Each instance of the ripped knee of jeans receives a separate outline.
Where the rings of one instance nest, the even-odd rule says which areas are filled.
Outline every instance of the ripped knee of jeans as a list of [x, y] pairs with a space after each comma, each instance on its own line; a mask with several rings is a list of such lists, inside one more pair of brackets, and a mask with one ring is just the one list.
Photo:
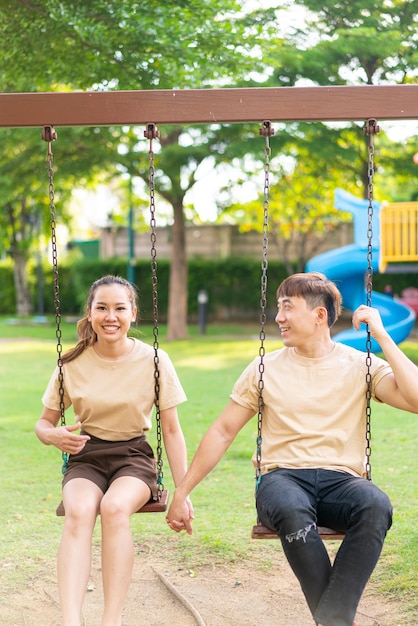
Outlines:
[[297, 541], [301, 540], [305, 543], [306, 542], [306, 538], [309, 532], [313, 530], [316, 530], [317, 527], [315, 523], [312, 523], [312, 524], [295, 532], [285, 535], [285, 538], [288, 543], [292, 543], [293, 541]]

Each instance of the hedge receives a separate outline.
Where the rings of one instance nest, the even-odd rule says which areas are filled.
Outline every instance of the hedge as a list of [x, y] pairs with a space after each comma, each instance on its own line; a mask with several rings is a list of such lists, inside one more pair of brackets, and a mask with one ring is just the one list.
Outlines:
[[[188, 262], [188, 311], [191, 321], [196, 318], [198, 311], [198, 292], [204, 289], [208, 295], [208, 314], [211, 319], [240, 320], [257, 317], [260, 306], [261, 263], [250, 259], [229, 258], [222, 260], [193, 259]], [[92, 282], [102, 275], [111, 274], [126, 276], [127, 260], [118, 258], [104, 260], [82, 259], [60, 267], [60, 287], [59, 294], [62, 315], [80, 316], [84, 306], [87, 293]], [[138, 289], [140, 304], [140, 316], [143, 321], [150, 321], [152, 317], [152, 275], [149, 261], [138, 261], [134, 267], [134, 281]], [[0, 262], [0, 315], [16, 315], [16, 303], [13, 274], [13, 268], [10, 262]], [[393, 288], [394, 293], [399, 295], [404, 288], [411, 286], [418, 287], [418, 276], [415, 272], [385, 275], [373, 274], [373, 290], [383, 293], [386, 285], [390, 284]], [[160, 260], [157, 266], [159, 319], [164, 322], [167, 316], [169, 273], [169, 260]], [[277, 286], [287, 275], [284, 265], [278, 261], [270, 261], [268, 267], [268, 287], [267, 291], [268, 313], [274, 316], [276, 308], [275, 294]], [[53, 275], [51, 267], [44, 267], [43, 276], [44, 312], [49, 315], [55, 313], [53, 297]], [[38, 277], [36, 267], [29, 267], [28, 279], [33, 301], [33, 312], [38, 311]]]

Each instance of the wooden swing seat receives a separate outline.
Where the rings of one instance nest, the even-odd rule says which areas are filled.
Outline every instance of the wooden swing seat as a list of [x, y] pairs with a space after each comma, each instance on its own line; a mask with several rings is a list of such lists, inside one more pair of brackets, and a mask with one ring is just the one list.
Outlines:
[[[278, 539], [277, 533], [273, 530], [263, 525], [263, 524], [258, 523], [253, 526], [251, 536], [254, 539]], [[325, 527], [318, 527], [318, 531], [321, 539], [326, 540], [340, 540], [344, 538], [345, 534], [344, 532], [335, 530]]]
[[[151, 500], [142, 507], [135, 513], [149, 513], [162, 512], [166, 511], [168, 502], [169, 492], [168, 490], [162, 490], [159, 499], [156, 501]], [[64, 506], [62, 500], [56, 510], [56, 516], [65, 516], [65, 511]]]

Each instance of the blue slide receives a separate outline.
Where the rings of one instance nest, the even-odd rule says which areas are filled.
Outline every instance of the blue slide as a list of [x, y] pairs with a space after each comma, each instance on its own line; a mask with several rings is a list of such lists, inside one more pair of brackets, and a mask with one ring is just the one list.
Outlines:
[[[364, 283], [367, 264], [368, 201], [358, 199], [342, 189], [337, 189], [335, 193], [335, 205], [337, 209], [350, 212], [354, 215], [354, 235], [355, 243], [333, 250], [324, 253], [312, 258], [306, 265], [306, 271], [319, 271], [336, 283], [342, 294], [344, 309], [354, 310], [361, 304], [366, 304], [367, 296]], [[379, 310], [383, 322], [387, 331], [396, 343], [400, 343], [408, 337], [414, 325], [416, 316], [413, 310], [399, 301], [389, 296], [372, 291], [372, 306]], [[366, 351], [367, 332], [365, 327], [357, 331], [353, 329], [343, 331], [335, 335], [333, 339], [362, 351]], [[379, 224], [378, 220], [379, 204], [373, 203], [373, 233], [379, 233]], [[379, 247], [373, 242], [373, 254], [372, 269], [374, 273], [378, 272]], [[372, 351], [377, 353], [381, 350], [379, 344], [372, 339]]]

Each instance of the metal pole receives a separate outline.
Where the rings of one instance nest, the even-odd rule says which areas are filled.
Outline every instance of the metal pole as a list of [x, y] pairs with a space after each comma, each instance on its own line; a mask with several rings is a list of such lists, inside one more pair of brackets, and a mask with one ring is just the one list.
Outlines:
[[130, 283], [134, 283], [135, 279], [134, 265], [135, 259], [135, 244], [134, 221], [133, 193], [132, 186], [132, 176], [129, 174], [128, 191], [129, 212], [128, 215], [128, 256], [127, 275], [127, 279]]
[[201, 335], [205, 334], [206, 330], [207, 316], [207, 312], [208, 294], [206, 290], [200, 290], [198, 294], [198, 304], [199, 330]]

